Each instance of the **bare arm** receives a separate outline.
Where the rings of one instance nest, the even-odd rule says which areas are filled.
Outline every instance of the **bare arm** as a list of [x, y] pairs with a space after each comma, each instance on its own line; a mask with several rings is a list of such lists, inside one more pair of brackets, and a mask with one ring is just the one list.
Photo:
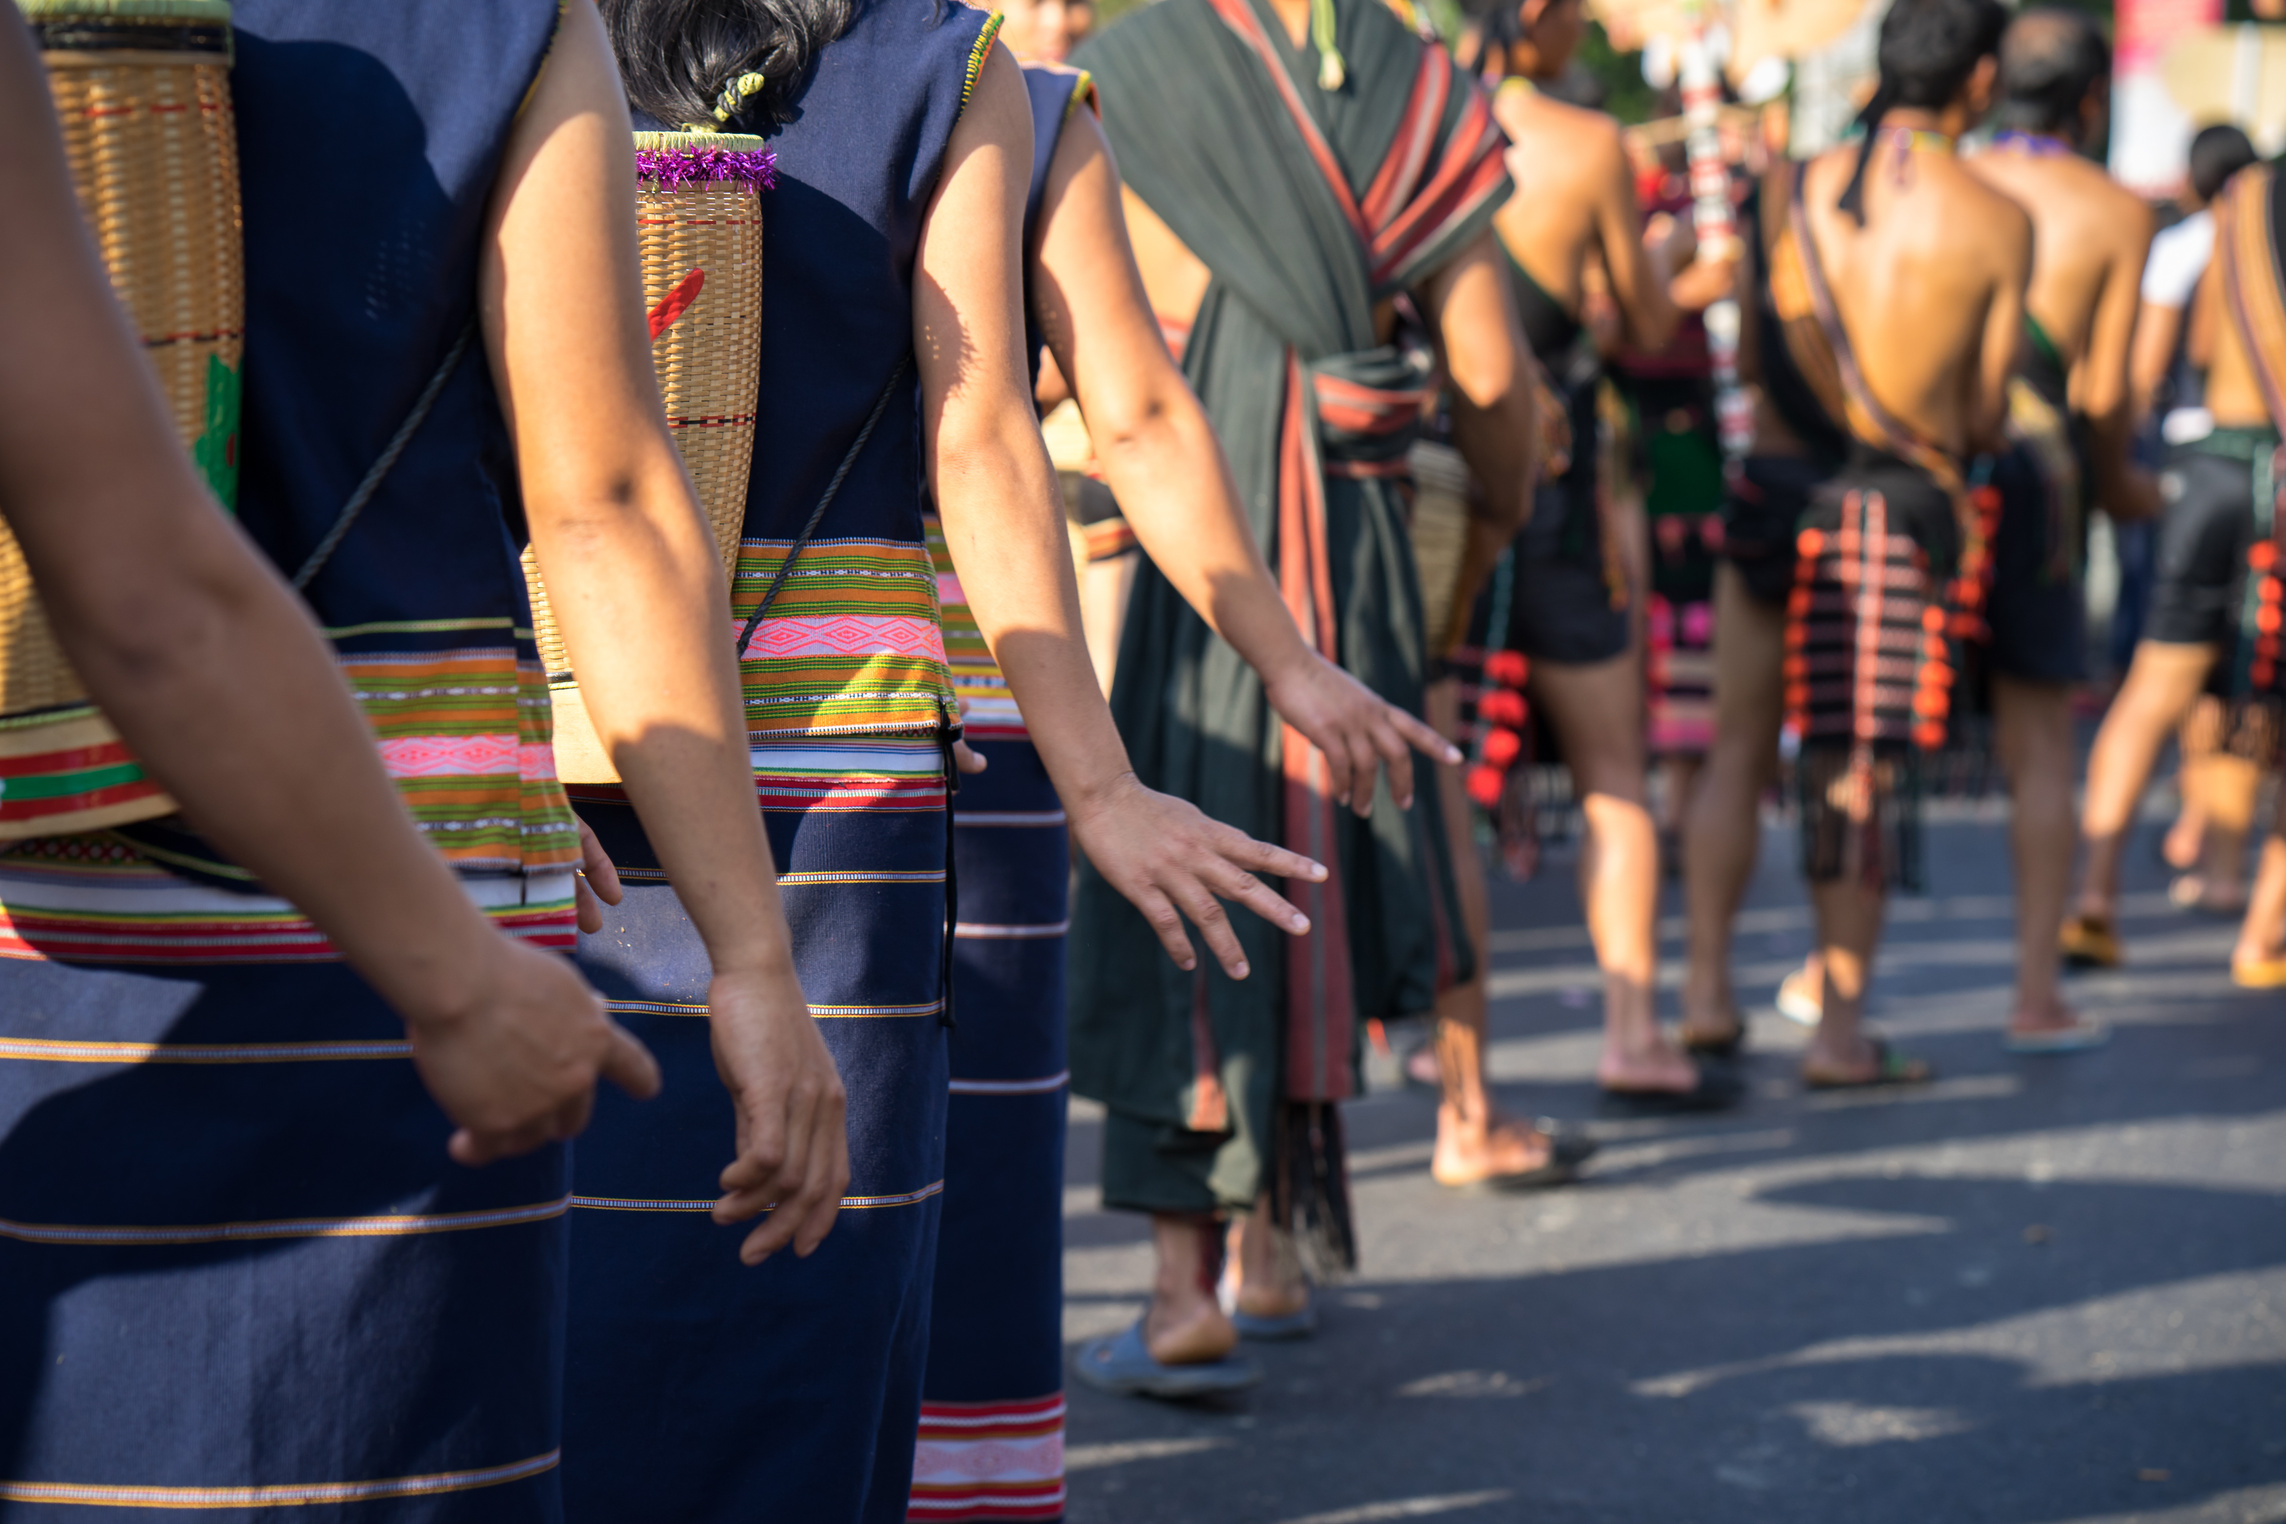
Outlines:
[[1483, 493], [1482, 515], [1471, 516], [1459, 596], [1469, 599], [1528, 517], [1539, 467], [1540, 429], [1533, 383], [1532, 352], [1515, 308], [1500, 250], [1488, 231], [1432, 277], [1421, 293], [1451, 387], [1453, 439]]
[[553, 57], [511, 142], [495, 197], [481, 291], [486, 341], [514, 440], [534, 546], [593, 720], [712, 959], [711, 1016], [717, 1063], [738, 1107], [738, 1158], [724, 1171], [717, 1220], [734, 1221], [778, 1204], [741, 1250], [750, 1264], [790, 1242], [804, 1255], [829, 1231], [848, 1173], [843, 1087], [802, 997], [750, 770], [725, 575], [662, 415], [641, 298], [629, 118], [600, 18], [589, 0], [569, 6]]
[[1031, 159], [1031, 124], [1019, 70], [1004, 45], [994, 44], [949, 146], [945, 169], [922, 231], [915, 280], [915, 347], [921, 382], [924, 446], [934, 496], [970, 608], [1029, 721], [1034, 743], [1066, 806], [1073, 834], [1098, 871], [1143, 911], [1180, 967], [1197, 961], [1180, 920], [1190, 918], [1228, 972], [1242, 978], [1247, 966], [1218, 898], [1235, 899], [1281, 928], [1300, 932], [1307, 922], [1248, 870], [1317, 880], [1323, 868], [1210, 821], [1193, 807], [1140, 786], [1104, 701], [1084, 644], [1066, 529], [1026, 382], [1022, 348], [1021, 220]]
[[2006, 450], [2007, 389], [2025, 339], [2026, 300], [2032, 261], [2032, 231], [2028, 217], [2010, 205], [1993, 230], [1996, 264], [1995, 281], [1974, 380], [1976, 392], [1964, 416], [1969, 432], [1968, 449], [1977, 452]]
[[2080, 405], [2092, 427], [2094, 494], [2097, 501], [2115, 520], [2135, 521], [2155, 514], [2161, 506], [2154, 481], [2131, 463], [2132, 440], [2140, 412], [2129, 370], [2140, 306], [2140, 276], [2148, 257], [2151, 238], [2150, 214], [2138, 203], [2132, 208], [2133, 224], [2123, 227], [2094, 317], [2083, 365]]
[[1240, 505], [1226, 459], [1199, 402], [1172, 361], [1144, 293], [1121, 215], [1118, 178], [1095, 117], [1084, 110], [1062, 131], [1045, 188], [1040, 245], [1034, 257], [1034, 306], [1061, 375], [1073, 377], [1095, 449], [1124, 515], [1148, 555], [1206, 622], [1261, 674], [1271, 705], [1328, 754], [1335, 792], [1363, 815], [1371, 811], [1378, 768], [1386, 762], [1399, 806], [1411, 804], [1411, 746], [1445, 757], [1452, 748], [1420, 721], [1386, 704], [1307, 645], [1283, 601]]
[[2130, 403], [2133, 417], [2139, 422], [2150, 417], [2157, 391], [2166, 380], [2185, 330], [2185, 309], [2143, 301], [2137, 320], [2129, 365]]
[[1595, 144], [1596, 239], [1611, 279], [1611, 288], [1628, 342], [1641, 350], [1656, 351], [1672, 341], [1682, 314], [1668, 290], [1672, 276], [1663, 248], [1657, 257], [1643, 245], [1643, 223], [1627, 158], [1615, 128]]
[[192, 470], [80, 219], [41, 72], [20, 21], [0, 17], [0, 169], [0, 321], [0, 503], [29, 563], [57, 635], [95, 699], [202, 831], [310, 917], [406, 1020], [424, 1080], [459, 1126], [452, 1153], [471, 1165], [573, 1134], [583, 1123], [598, 1071], [645, 1096], [657, 1089], [657, 1070], [562, 960], [501, 937], [472, 905], [449, 867], [421, 840], [382, 768], [372, 737], [312, 619], [260, 552], [225, 518]]

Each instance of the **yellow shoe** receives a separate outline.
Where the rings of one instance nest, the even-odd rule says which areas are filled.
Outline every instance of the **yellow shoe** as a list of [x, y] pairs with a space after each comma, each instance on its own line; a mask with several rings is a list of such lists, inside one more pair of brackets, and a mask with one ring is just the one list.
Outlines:
[[2286, 988], [2286, 955], [2252, 960], [2234, 959], [2232, 965], [2232, 981], [2239, 988], [2253, 990], [2270, 990]]
[[2059, 937], [2060, 951], [2067, 965], [2085, 968], [2115, 968], [2124, 964], [2124, 949], [2119, 937], [2107, 919], [2075, 914], [2064, 921]]

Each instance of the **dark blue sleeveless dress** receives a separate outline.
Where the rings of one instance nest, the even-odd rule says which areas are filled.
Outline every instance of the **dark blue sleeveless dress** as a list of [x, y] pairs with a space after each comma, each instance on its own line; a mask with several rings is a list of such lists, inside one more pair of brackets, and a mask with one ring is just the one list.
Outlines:
[[[16, 843], [0, 859], [0, 1508], [27, 1516], [337, 1517], [446, 1524], [549, 1524], [561, 1518], [558, 1463], [568, 1180], [560, 1148], [474, 1171], [448, 1161], [449, 1123], [419, 1084], [398, 1018], [290, 905], [266, 895], [176, 824], [151, 831]], [[266, 553], [291, 572], [324, 533], [473, 315], [485, 208], [508, 135], [558, 25], [556, 0], [396, 0], [389, 5], [237, 0], [233, 92], [240, 121], [248, 293], [240, 514]], [[309, 593], [407, 804], [501, 927], [546, 945], [571, 946], [572, 821], [549, 760], [547, 705], [507, 511], [520, 518], [507, 436], [480, 348], [460, 364], [434, 413]]]
[[[954, 803], [955, 861], [961, 897], [952, 968], [959, 1025], [952, 1039], [946, 1170], [930, 1350], [909, 1518], [978, 1521], [1061, 1519], [1064, 1508], [1061, 1225], [1068, 1084], [1065, 1007], [1070, 862], [1065, 813], [1018, 710], [971, 616], [933, 516], [930, 527], [955, 688], [969, 703], [967, 738], [991, 765], [964, 783]], [[1065, 121], [1090, 100], [1088, 76], [1077, 70], [1029, 66], [1025, 70], [1036, 149], [1023, 230], [1028, 270], [1049, 166]], [[1042, 341], [1027, 300], [1028, 350], [1036, 377]]]
[[[773, 1519], [831, 1524], [904, 1517], [920, 1406], [945, 1149], [947, 756], [955, 719], [921, 518], [925, 492], [915, 371], [907, 367], [880, 424], [746, 653], [743, 673], [756, 787], [779, 868], [800, 980], [848, 1087], [852, 1180], [833, 1234], [807, 1261], [785, 1251], [757, 1269], [736, 1258], [749, 1226], [718, 1227], [709, 1215], [734, 1148], [734, 1115], [711, 1062], [705, 951], [630, 809], [607, 790], [573, 790], [630, 886], [603, 935], [582, 938], [581, 964], [665, 1067], [666, 1094], [645, 1106], [606, 1096], [576, 1150], [566, 1494], [569, 1516], [586, 1524]], [[764, 196], [766, 286], [757, 443], [733, 604], [741, 620], [755, 605], [912, 341], [912, 282], [919, 235], [955, 127], [998, 22], [954, 0], [860, 0], [848, 32], [823, 50], [790, 122], [766, 131], [778, 156], [778, 187]]]

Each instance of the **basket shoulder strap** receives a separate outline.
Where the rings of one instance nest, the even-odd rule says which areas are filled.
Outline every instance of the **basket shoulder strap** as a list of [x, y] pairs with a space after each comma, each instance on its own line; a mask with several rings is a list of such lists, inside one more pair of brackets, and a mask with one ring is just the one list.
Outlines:
[[912, 361], [909, 350], [898, 362], [780, 567], [773, 575], [759, 603], [742, 628], [735, 647], [735, 654], [742, 658], [793, 567], [822, 522], [846, 478], [877, 428]]
[[293, 577], [291, 586], [302, 592], [329, 561], [436, 406], [444, 388], [473, 343], [477, 330], [477, 321], [473, 316], [457, 337], [440, 366], [428, 382], [408, 416], [353, 493], [330, 528]]

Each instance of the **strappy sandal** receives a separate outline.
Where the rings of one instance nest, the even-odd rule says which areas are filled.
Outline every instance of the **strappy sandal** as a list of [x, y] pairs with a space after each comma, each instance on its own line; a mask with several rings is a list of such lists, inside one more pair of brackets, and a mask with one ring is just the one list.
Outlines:
[[1874, 1070], [1869, 1076], [1848, 1078], [1822, 1077], [1805, 1069], [1802, 1080], [1806, 1088], [1815, 1091], [1853, 1090], [1925, 1084], [1933, 1078], [1933, 1071], [1926, 1061], [1908, 1057], [1894, 1050], [1885, 1039], [1871, 1038], [1870, 1042], [1874, 1052]]
[[1743, 1099], [1744, 1085], [1726, 1069], [1697, 1063], [1697, 1084], [1687, 1091], [1601, 1087], [1601, 1105], [1606, 1114], [1645, 1117], [1703, 1113], [1727, 1109]]
[[2246, 960], [2233, 958], [2231, 972], [2232, 982], [2238, 988], [2252, 990], [2273, 990], [2286, 988], [2286, 956], [2275, 956], [2267, 958]]
[[2059, 949], [2065, 963], [2074, 968], [2117, 968], [2124, 964], [2124, 949], [2122, 941], [2108, 918], [2081, 914], [2067, 917], [2059, 932]]
[[1531, 1127], [1548, 1140], [1549, 1154], [1545, 1163], [1522, 1171], [1498, 1173], [1463, 1181], [1437, 1181], [1445, 1189], [1467, 1193], [1524, 1192], [1561, 1186], [1576, 1180], [1579, 1168], [1597, 1153], [1600, 1143], [1584, 1131], [1564, 1125], [1550, 1118], [1538, 1118]]
[[1747, 1025], [1743, 1017], [1733, 1012], [1733, 1030], [1723, 1038], [1708, 1038], [1692, 1034], [1686, 1027], [1682, 1033], [1681, 1042], [1684, 1050], [1692, 1056], [1721, 1061], [1735, 1060], [1745, 1049], [1747, 1037]]
[[1119, 1334], [1099, 1339], [1084, 1347], [1074, 1364], [1075, 1374], [1088, 1385], [1119, 1395], [1155, 1397], [1164, 1400], [1186, 1400], [1236, 1393], [1260, 1384], [1264, 1372], [1250, 1360], [1233, 1355], [1217, 1361], [1178, 1365], [1163, 1364], [1149, 1355], [1141, 1320]]

